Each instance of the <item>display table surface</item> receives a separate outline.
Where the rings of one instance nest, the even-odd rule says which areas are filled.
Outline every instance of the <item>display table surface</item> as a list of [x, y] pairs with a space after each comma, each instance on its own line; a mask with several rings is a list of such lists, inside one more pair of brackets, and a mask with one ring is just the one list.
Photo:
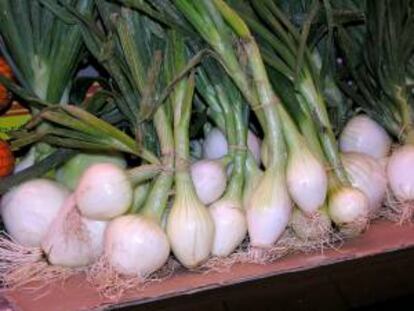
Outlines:
[[168, 279], [158, 283], [153, 283], [144, 289], [136, 292], [131, 291], [126, 294], [118, 301], [111, 301], [99, 295], [89, 284], [85, 283], [83, 277], [79, 275], [72, 277], [64, 283], [51, 283], [44, 287], [40, 293], [24, 289], [15, 290], [3, 293], [3, 298], [9, 303], [11, 310], [22, 311], [35, 311], [100, 310], [109, 309], [115, 306], [140, 305], [177, 296], [187, 295], [206, 290], [237, 284], [254, 280], [259, 280], [316, 268], [366, 257], [374, 256], [414, 247], [414, 225], [405, 225], [401, 226], [382, 220], [371, 224], [369, 230], [359, 237], [344, 243], [340, 249], [332, 249], [326, 250], [322, 253], [308, 254], [295, 254], [287, 256], [273, 263], [264, 265], [254, 264], [236, 264], [227, 272], [213, 272], [206, 274], [180, 272]]

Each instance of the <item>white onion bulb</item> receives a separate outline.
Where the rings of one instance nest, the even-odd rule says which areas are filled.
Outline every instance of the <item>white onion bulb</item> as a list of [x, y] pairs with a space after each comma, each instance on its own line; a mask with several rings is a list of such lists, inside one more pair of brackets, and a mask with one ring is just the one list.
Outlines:
[[362, 191], [366, 195], [369, 202], [369, 208], [371, 216], [375, 214], [381, 206], [386, 194], [387, 186], [387, 181], [384, 168], [379, 161], [370, 156], [365, 154], [352, 152], [353, 153], [346, 153], [342, 154], [342, 162], [352, 186]]
[[86, 217], [97, 220], [109, 220], [126, 212], [132, 203], [133, 195], [133, 191], [132, 186], [125, 171], [114, 164], [108, 163], [95, 164], [89, 167], [82, 176], [76, 189], [75, 194], [77, 205], [82, 214]]
[[293, 150], [289, 155], [287, 169], [287, 186], [292, 199], [303, 212], [309, 215], [317, 211], [317, 209], [321, 207], [325, 201], [328, 185], [328, 178], [324, 166], [305, 146], [300, 150]]
[[209, 208], [215, 227], [215, 234], [212, 252], [213, 256], [225, 257], [231, 254], [241, 243], [245, 237], [247, 232], [247, 223], [244, 211], [242, 209], [240, 203], [234, 200], [224, 198], [212, 204]]
[[72, 158], [63, 165], [56, 170], [56, 180], [60, 183], [68, 187], [69, 189], [74, 190], [78, 184], [79, 180], [87, 168], [95, 164], [100, 163], [112, 163], [124, 169], [126, 168], [126, 161], [121, 153], [113, 152], [114, 153], [108, 152], [106, 154], [93, 152], [95, 153], [79, 153]]
[[168, 259], [170, 248], [167, 236], [158, 224], [151, 219], [138, 215], [125, 215], [117, 218], [111, 221], [107, 229], [105, 243], [105, 256], [117, 272], [126, 275], [145, 277], [162, 267]]
[[369, 206], [369, 202], [365, 194], [361, 191], [353, 187], [341, 187], [329, 196], [329, 214], [332, 220], [340, 229], [343, 234], [351, 237], [360, 234], [366, 227], [368, 222]]
[[191, 165], [191, 175], [194, 186], [197, 194], [199, 198], [202, 203], [207, 205], [212, 203], [218, 199], [222, 196], [226, 188], [227, 180], [227, 175], [226, 170], [224, 166], [220, 161], [214, 160], [200, 160]]
[[[207, 135], [204, 141], [203, 146], [203, 157], [206, 159], [210, 159], [212, 160], [221, 158], [228, 154], [228, 143], [225, 135], [217, 128], [213, 128]], [[248, 130], [247, 137], [247, 146], [249, 150], [258, 164], [260, 164], [260, 159], [261, 141], [252, 131]]]
[[199, 200], [193, 192], [192, 187], [188, 189], [182, 189], [182, 193], [177, 193], [172, 207], [168, 216], [167, 225], [167, 233], [173, 253], [182, 264], [188, 268], [193, 268], [205, 261], [209, 256], [213, 245], [215, 228], [210, 214], [207, 209]]
[[339, 140], [340, 150], [343, 152], [357, 152], [367, 154], [377, 159], [385, 157], [389, 154], [391, 146], [391, 139], [387, 132], [376, 122], [367, 116], [365, 115], [359, 115], [350, 119], [341, 133]]
[[104, 221], [91, 220], [81, 216], [76, 207], [76, 202], [73, 196], [70, 196], [65, 202], [57, 217], [54, 220], [41, 244], [43, 250], [47, 256], [49, 262], [54, 265], [69, 267], [79, 267], [89, 265], [102, 255], [104, 242], [104, 233], [108, 223]]
[[45, 179], [35, 179], [23, 183], [7, 192], [3, 197], [1, 201], [1, 213], [3, 221], [7, 231], [12, 238], [19, 243], [25, 246], [35, 247], [39, 246], [53, 220], [55, 219], [65, 200], [69, 195], [69, 191], [64, 187], [53, 181]]
[[414, 200], [414, 146], [408, 145], [404, 145], [394, 151], [389, 159], [387, 167], [387, 174], [388, 182], [393, 193], [399, 201], [405, 201]]
[[206, 159], [212, 159], [210, 160], [218, 159], [226, 155], [228, 151], [228, 146], [226, 138], [224, 134], [217, 128], [212, 128], [205, 138], [203, 145], [203, 157]]
[[247, 207], [247, 214], [248, 229], [251, 245], [255, 247], [266, 248], [272, 247], [285, 229], [289, 221], [292, 210], [292, 203], [287, 190], [284, 176], [279, 172], [267, 169], [251, 197]]

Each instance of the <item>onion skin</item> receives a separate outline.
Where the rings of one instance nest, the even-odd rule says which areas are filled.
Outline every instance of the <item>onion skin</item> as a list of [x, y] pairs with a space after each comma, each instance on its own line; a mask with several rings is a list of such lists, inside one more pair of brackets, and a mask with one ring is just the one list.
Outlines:
[[95, 164], [88, 168], [82, 176], [76, 189], [75, 194], [77, 205], [83, 216], [97, 220], [109, 220], [126, 212], [132, 203], [133, 195], [133, 191], [132, 186], [125, 171], [116, 165], [108, 163]]
[[309, 215], [314, 213], [324, 204], [328, 187], [328, 178], [323, 165], [305, 146], [302, 150], [298, 150], [291, 152], [288, 159], [287, 174], [287, 186], [292, 199], [303, 212]]
[[237, 200], [223, 199], [216, 202], [208, 208], [213, 220], [215, 228], [215, 235], [212, 250], [212, 255], [220, 257], [225, 257], [229, 255], [241, 244], [247, 233], [247, 223], [244, 211], [241, 208], [241, 204]]
[[248, 230], [251, 246], [261, 248], [271, 248], [281, 235], [287, 226], [292, 212], [292, 203], [288, 193], [283, 174], [275, 170], [268, 169], [264, 174], [251, 197], [247, 207], [247, 214]]
[[91, 264], [102, 255], [104, 242], [104, 233], [108, 223], [104, 221], [100, 221], [92, 220], [82, 217], [76, 207], [76, 202], [73, 196], [70, 196], [65, 202], [57, 217], [54, 220], [41, 244], [43, 250], [47, 256], [49, 263], [60, 266], [69, 267], [81, 267]]
[[387, 180], [383, 166], [379, 161], [368, 155], [360, 153], [351, 152], [342, 154], [341, 159], [352, 186], [362, 191], [367, 197], [369, 204], [370, 215], [374, 216], [382, 204], [386, 194], [387, 186]]
[[1, 203], [1, 212], [3, 221], [7, 231], [14, 240], [25, 246], [36, 247], [40, 246], [41, 241], [45, 236], [49, 227], [61, 208], [66, 199], [69, 195], [69, 191], [64, 187], [53, 181], [45, 179], [35, 179], [23, 183], [7, 192], [3, 197]]
[[192, 190], [179, 192], [175, 200], [168, 216], [167, 225], [167, 234], [169, 238], [170, 244], [174, 254], [183, 265], [188, 268], [194, 268], [208, 259], [213, 245], [215, 232], [214, 224], [210, 214], [205, 206], [192, 194]]
[[295, 208], [291, 218], [290, 225], [293, 230], [298, 237], [304, 241], [319, 241], [324, 242], [329, 238], [329, 234], [332, 229], [331, 222], [329, 216], [325, 210], [321, 209], [316, 212], [311, 216], [308, 216], [301, 211], [297, 208]]
[[404, 145], [394, 151], [389, 159], [387, 166], [387, 176], [389, 185], [392, 191], [396, 198], [400, 201], [408, 201], [414, 199], [414, 146], [408, 145]]
[[358, 115], [349, 120], [342, 132], [339, 139], [339, 144], [341, 152], [357, 152], [367, 154], [377, 159], [385, 157], [389, 154], [391, 146], [391, 138], [383, 128], [376, 122], [367, 116], [365, 115]]
[[112, 163], [124, 169], [126, 168], [126, 162], [121, 153], [109, 153], [105, 154], [99, 153], [79, 153], [67, 162], [57, 170], [56, 175], [56, 180], [70, 189], [73, 190], [75, 189], [83, 173], [91, 166], [98, 163]]
[[343, 234], [348, 237], [353, 237], [358, 235], [365, 230], [368, 223], [369, 205], [368, 199], [362, 191], [352, 187], [341, 187], [332, 193], [329, 198], [329, 214], [332, 220], [340, 229]]
[[228, 153], [228, 146], [226, 138], [224, 134], [217, 128], [213, 128], [207, 135], [204, 141], [203, 146], [203, 158], [213, 160], [221, 158]]
[[139, 215], [125, 215], [117, 218], [111, 221], [106, 231], [105, 248], [105, 256], [118, 273], [131, 276], [145, 277], [162, 267], [168, 259], [170, 251], [170, 247], [167, 236], [158, 224], [149, 218]]
[[227, 174], [224, 165], [220, 162], [216, 160], [200, 160], [191, 165], [191, 175], [194, 186], [198, 197], [203, 204], [207, 205], [212, 203], [219, 199], [223, 194], [226, 188], [227, 182]]

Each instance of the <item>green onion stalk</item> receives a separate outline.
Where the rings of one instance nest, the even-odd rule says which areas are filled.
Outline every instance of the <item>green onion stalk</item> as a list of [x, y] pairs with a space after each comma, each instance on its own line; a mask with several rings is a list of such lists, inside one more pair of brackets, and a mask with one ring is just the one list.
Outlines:
[[[269, 142], [270, 157], [268, 166], [250, 199], [246, 210], [247, 212], [248, 229], [251, 245], [260, 248], [270, 248], [280, 236], [286, 227], [291, 213], [291, 202], [287, 190], [285, 173], [286, 159], [284, 139], [276, 106], [280, 104], [278, 98], [274, 93], [268, 79], [262, 59], [255, 41], [243, 20], [223, 1], [199, 1], [195, 2], [184, 0], [174, 2], [177, 7], [194, 27], [205, 41], [210, 45], [219, 56], [227, 72], [256, 113]], [[244, 52], [248, 61], [247, 65], [253, 77], [253, 86], [251, 85], [244, 66], [240, 61], [233, 45], [235, 36], [239, 38]]]

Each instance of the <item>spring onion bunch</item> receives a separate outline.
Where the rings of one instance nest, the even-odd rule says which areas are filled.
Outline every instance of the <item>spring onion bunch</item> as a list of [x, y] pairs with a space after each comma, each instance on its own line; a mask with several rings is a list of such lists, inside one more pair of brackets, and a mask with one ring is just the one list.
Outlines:
[[[34, 116], [23, 129], [13, 133], [13, 147], [18, 148], [43, 142], [57, 149], [59, 164], [68, 161], [47, 177], [24, 181], [0, 182], [2, 220], [12, 241], [0, 243], [0, 261], [5, 262], [0, 275], [23, 264], [40, 264], [43, 269], [91, 269], [101, 281], [108, 271], [118, 287], [129, 286], [135, 280], [144, 280], [165, 266], [171, 255], [188, 269], [203, 269], [244, 258], [262, 261], [279, 256], [278, 242], [307, 249], [332, 241], [335, 232], [351, 238], [366, 229], [369, 219], [380, 215], [388, 184], [399, 201], [410, 206], [413, 157], [411, 114], [412, 43], [408, 36], [414, 24], [411, 1], [362, 1], [358, 4], [354, 0], [311, 2], [260, 0], [233, 1], [215, 0], [158, 0], [150, 1], [116, 0], [95, 0], [88, 10], [80, 5], [89, 1], [37, 0], [23, 7], [33, 9], [30, 27], [35, 27], [36, 12], [44, 9], [71, 34], [75, 32], [102, 73], [103, 88], [80, 102], [66, 103], [66, 92], [49, 98], [47, 85], [54, 76], [51, 69], [43, 73], [46, 77], [41, 93], [20, 81], [20, 86], [0, 78], [2, 82], [36, 109]], [[28, 170], [43, 173], [55, 165], [53, 154]], [[0, 7], [13, 12], [27, 2], [5, 1]], [[12, 46], [7, 35], [12, 22], [4, 23], [2, 48]], [[404, 143], [387, 160], [393, 137]], [[352, 54], [344, 41], [353, 37], [358, 47]], [[73, 78], [67, 78], [66, 90], [73, 84]], [[386, 47], [383, 51], [374, 50], [374, 44]], [[401, 38], [394, 38], [391, 33], [402, 33]], [[362, 49], [363, 42], [372, 44], [366, 49]], [[33, 31], [33, 38], [41, 34]]]
[[[307, 28], [305, 23], [301, 32], [294, 26], [274, 1], [269, 0], [262, 3], [255, 1], [250, 1], [250, 6], [240, 6], [239, 10], [246, 21], [256, 34], [261, 45], [262, 52], [269, 67], [280, 74], [293, 84], [299, 107], [290, 108], [297, 112], [293, 116], [298, 120], [297, 124], [302, 134], [306, 139], [310, 149], [326, 165], [330, 166], [329, 179], [329, 190], [328, 203], [329, 211], [335, 223], [340, 227], [355, 227], [356, 232], [363, 230], [367, 222], [368, 207], [363, 194], [358, 190], [350, 186], [348, 179], [340, 158], [337, 144], [329, 116], [324, 95], [321, 86], [321, 80], [315, 68], [315, 61], [312, 57], [306, 43]], [[341, 213], [342, 209], [346, 210], [346, 207], [341, 206], [342, 202], [352, 202], [353, 208], [360, 211], [347, 218], [345, 213]], [[318, 8], [316, 3], [308, 15], [310, 19]], [[278, 81], [275, 78], [274, 83], [275, 88]]]

